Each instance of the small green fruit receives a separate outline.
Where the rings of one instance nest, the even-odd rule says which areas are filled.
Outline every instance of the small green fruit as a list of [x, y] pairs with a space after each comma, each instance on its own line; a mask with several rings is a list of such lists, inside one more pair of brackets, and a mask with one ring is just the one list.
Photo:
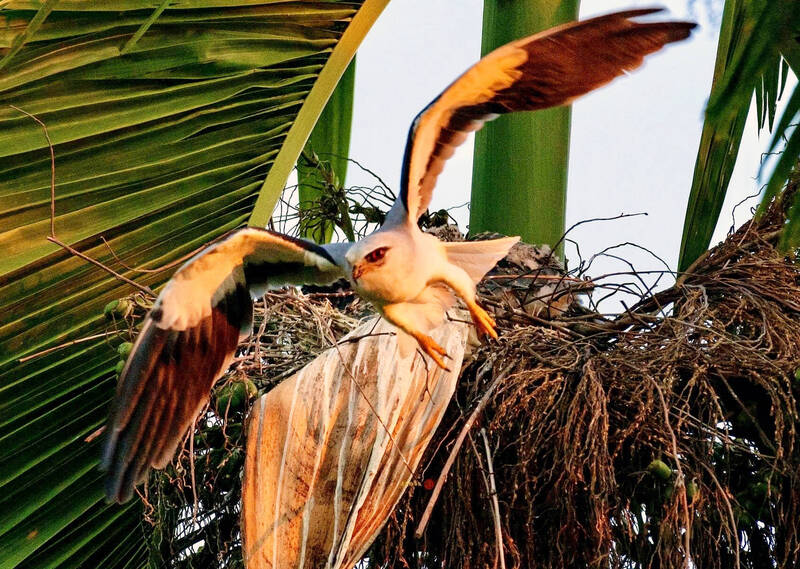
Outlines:
[[672, 475], [672, 471], [668, 465], [659, 459], [654, 459], [648, 466], [646, 470], [656, 477], [662, 480], [668, 480]]
[[107, 319], [112, 319], [115, 313], [118, 303], [119, 305], [119, 300], [115, 299], [106, 304], [103, 311]]
[[216, 409], [218, 414], [223, 415], [228, 411], [239, 411], [244, 410], [245, 405], [249, 399], [254, 398], [257, 394], [257, 388], [253, 382], [247, 378], [240, 378], [221, 387], [216, 394]]
[[687, 498], [691, 503], [694, 499], [696, 495], [697, 496], [699, 492], [699, 486], [693, 479], [686, 484], [686, 490]]
[[130, 302], [124, 298], [110, 301], [105, 307], [103, 311], [106, 318], [110, 320], [119, 317], [125, 317], [130, 309]]
[[130, 354], [132, 350], [133, 344], [130, 342], [124, 342], [119, 345], [117, 350], [120, 356], [124, 360], [126, 360]]
[[800, 368], [799, 368], [795, 370], [794, 376], [795, 380], [800, 381]]
[[126, 362], [124, 360], [120, 360], [115, 367], [115, 372], [118, 376], [121, 375], [121, 374]]

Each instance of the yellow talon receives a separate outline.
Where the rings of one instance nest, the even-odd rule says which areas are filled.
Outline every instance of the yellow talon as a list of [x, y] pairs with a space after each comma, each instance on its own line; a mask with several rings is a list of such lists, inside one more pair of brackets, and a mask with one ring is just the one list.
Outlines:
[[445, 357], [449, 357], [446, 351], [429, 336], [419, 333], [414, 336], [423, 351], [434, 360], [437, 365], [444, 370], [449, 372], [450, 370], [445, 364], [442, 358]]
[[479, 339], [488, 336], [497, 339], [498, 335], [495, 329], [496, 323], [486, 311], [476, 303], [472, 303], [469, 308]]

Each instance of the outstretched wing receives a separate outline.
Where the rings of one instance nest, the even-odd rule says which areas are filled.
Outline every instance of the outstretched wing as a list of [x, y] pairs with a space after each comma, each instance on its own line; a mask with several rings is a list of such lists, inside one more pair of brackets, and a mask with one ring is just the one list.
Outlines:
[[639, 66], [646, 55], [659, 50], [666, 44], [687, 38], [696, 24], [688, 22], [634, 22], [630, 18], [655, 13], [661, 9], [640, 9], [620, 12], [559, 26], [505, 45], [488, 54], [451, 84], [414, 119], [409, 132], [402, 171], [401, 192], [390, 219], [396, 222], [407, 215], [415, 221], [428, 207], [437, 178], [447, 160], [471, 132], [479, 130], [485, 122], [509, 112], [534, 110], [563, 105], [609, 82], [618, 76]]
[[106, 489], [108, 498], [122, 502], [130, 498], [135, 485], [144, 479], [150, 467], [162, 468], [171, 460], [177, 446], [207, 401], [212, 387], [231, 362], [239, 342], [251, 333], [253, 305], [251, 297], [260, 296], [267, 289], [290, 284], [328, 284], [343, 276], [341, 268], [326, 249], [310, 243], [264, 230], [249, 228], [237, 231], [201, 252], [178, 270], [164, 288], [147, 317], [121, 375], [106, 428], [102, 467], [108, 471]]

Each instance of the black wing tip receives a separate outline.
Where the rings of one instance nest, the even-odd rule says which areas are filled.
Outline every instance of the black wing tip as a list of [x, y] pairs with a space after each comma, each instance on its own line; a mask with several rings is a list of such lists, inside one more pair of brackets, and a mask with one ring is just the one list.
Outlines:
[[106, 472], [104, 483], [106, 499], [106, 503], [125, 503], [131, 499], [136, 483], [129, 483], [131, 465], [127, 464], [121, 452], [120, 441], [112, 435], [113, 431], [112, 423], [106, 426], [108, 433], [103, 448], [101, 459], [99, 465], [100, 470]]
[[681, 37], [676, 38], [676, 41], [688, 38], [695, 29], [699, 28], [699, 24], [695, 22], [685, 21], [677, 21], [675, 22], [671, 22], [672, 26], [677, 30], [682, 30], [682, 34]]
[[98, 468], [106, 473], [104, 480], [105, 497], [107, 503], [126, 503], [130, 498], [133, 490], [124, 488], [122, 481], [124, 477], [114, 466], [113, 456], [114, 448], [108, 450], [104, 450], [103, 457]]
[[116, 477], [108, 476], [105, 480], [105, 499], [107, 503], [112, 504], [114, 503], [123, 504], [127, 502], [132, 498], [134, 487], [122, 485], [120, 479]]
[[657, 21], [651, 22], [638, 23], [634, 31], [655, 30], [665, 32], [669, 35], [665, 39], [665, 43], [671, 43], [686, 40], [698, 26], [697, 22], [683, 21]]
[[[647, 7], [607, 13], [575, 22], [580, 24], [584, 23], [595, 22], [598, 20], [629, 20], [646, 16], [667, 12], [667, 8], [663, 6], [653, 6]], [[655, 25], [665, 25], [677, 27], [685, 27], [691, 30], [699, 25], [695, 22], [680, 20], [673, 20], [649, 21], [645, 20], [644, 22], [633, 22], [640, 26]]]
[[106, 472], [104, 483], [106, 502], [123, 504], [131, 499], [134, 493], [136, 486], [146, 480], [146, 474], [150, 471], [150, 467], [144, 468], [144, 475], [134, 479], [141, 470], [136, 463], [126, 464], [121, 457], [117, 457], [116, 461], [107, 466], [105, 463], [101, 463], [100, 469]]
[[647, 7], [628, 9], [630, 10], [619, 11], [608, 14], [608, 16], [616, 17], [631, 18], [639, 17], [657, 13], [661, 13], [667, 11], [666, 6], [660, 6], [655, 5]]
[[[665, 12], [666, 8], [662, 6], [654, 6], [638, 9], [634, 9], [608, 14], [607, 17], [621, 17], [625, 19], [630, 19]], [[647, 26], [651, 24], [655, 26], [666, 26], [677, 29], [685, 29], [689, 32], [699, 26], [696, 22], [685, 20], [663, 20], [651, 22], [637, 22], [637, 24]]]
[[668, 35], [664, 40], [664, 44], [686, 40], [699, 25], [695, 22], [684, 20], [653, 20], [635, 21], [636, 18], [664, 12], [665, 7], [646, 7], [648, 8], [635, 9], [615, 12], [576, 22], [576, 26], [580, 27], [584, 24], [596, 24], [600, 22], [628, 22], [628, 25], [618, 31], [623, 35], [640, 33], [647, 30], [664, 32]]

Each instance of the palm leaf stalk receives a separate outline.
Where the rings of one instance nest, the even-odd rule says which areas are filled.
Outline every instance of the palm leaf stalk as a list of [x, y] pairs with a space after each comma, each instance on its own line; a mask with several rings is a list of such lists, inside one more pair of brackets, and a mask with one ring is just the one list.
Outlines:
[[[0, 486], [0, 567], [142, 566], [148, 555], [139, 531], [141, 505], [111, 506], [103, 503], [96, 440], [90, 437], [104, 421], [115, 380], [116, 348], [134, 332], [119, 324], [130, 304], [112, 302], [133, 290], [112, 275], [46, 240], [50, 232], [50, 154], [47, 140], [32, 114], [46, 126], [55, 156], [55, 233], [62, 242], [146, 287], [158, 288], [172, 271], [150, 271], [164, 265], [171, 267], [198, 247], [247, 221], [270, 173], [277, 167], [289, 172], [303, 144], [283, 153], [287, 140], [304, 141], [364, 34], [389, 0], [255, 3], [242, 0], [191, 0], [176, 7], [161, 0], [123, 0], [113, 3], [66, 0], [59, 2], [2, 2], [0, 9], [0, 161], [0, 306]], [[265, 211], [272, 209], [277, 192], [259, 202]]]

